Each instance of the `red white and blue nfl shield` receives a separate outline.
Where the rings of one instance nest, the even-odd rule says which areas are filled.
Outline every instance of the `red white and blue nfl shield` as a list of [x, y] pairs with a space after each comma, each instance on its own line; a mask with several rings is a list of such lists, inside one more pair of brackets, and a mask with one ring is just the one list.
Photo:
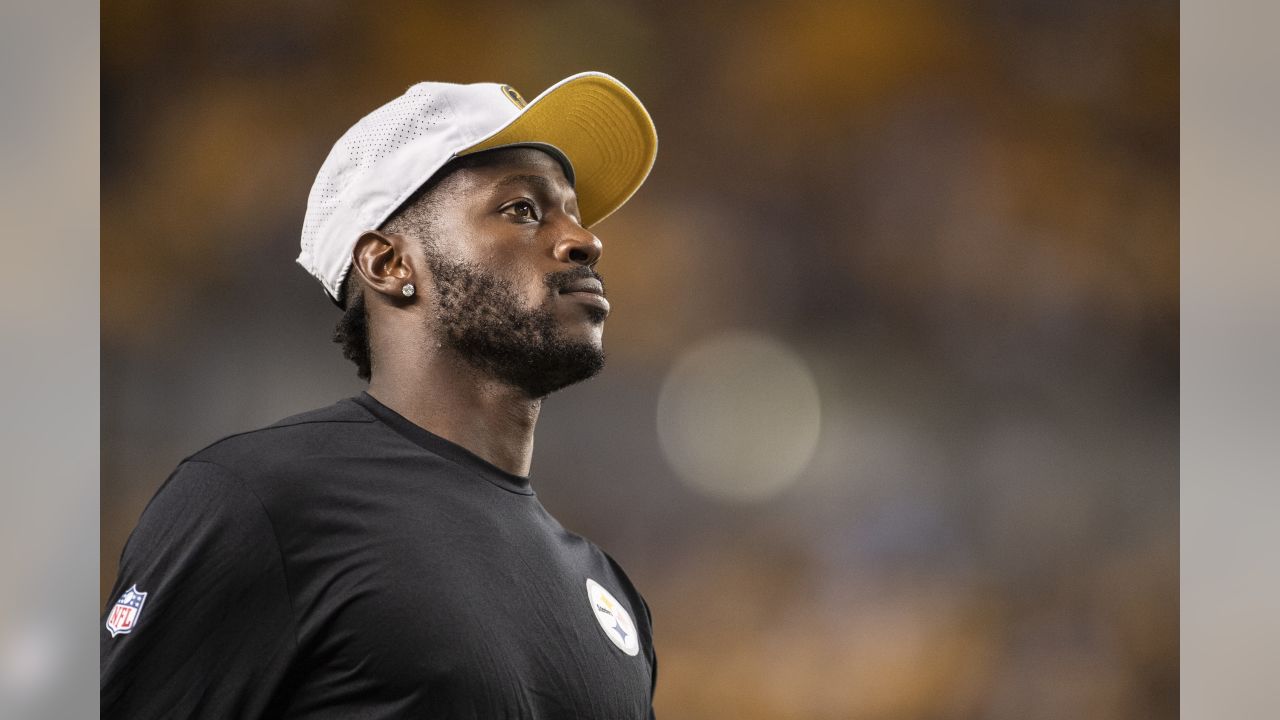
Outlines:
[[112, 636], [129, 633], [135, 626], [148, 593], [138, 591], [136, 583], [124, 593], [116, 603], [109, 614], [106, 625]]

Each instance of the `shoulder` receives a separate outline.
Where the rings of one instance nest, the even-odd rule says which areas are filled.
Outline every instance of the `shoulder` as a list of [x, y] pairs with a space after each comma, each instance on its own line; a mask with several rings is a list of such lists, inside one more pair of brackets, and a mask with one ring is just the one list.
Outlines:
[[359, 447], [358, 436], [366, 432], [376, 421], [369, 412], [350, 399], [344, 399], [329, 406], [293, 415], [264, 427], [233, 434], [218, 440], [185, 458], [181, 464], [202, 463], [218, 466], [227, 473], [248, 480], [267, 472], [294, 467], [299, 463], [333, 452], [340, 452], [343, 447]]
[[623, 586], [626, 593], [635, 597], [643, 602], [643, 598], [639, 590], [618, 561], [611, 555], [598, 546], [594, 546], [603, 555], [614, 574]]
[[185, 460], [174, 470], [148, 503], [128, 544], [161, 547], [171, 545], [174, 538], [182, 537], [188, 545], [195, 537], [207, 540], [217, 538], [248, 541], [252, 539], [272, 536], [269, 520], [255, 493], [233, 473], [217, 464], [198, 460]]
[[375, 444], [367, 441], [374, 418], [356, 402], [346, 399], [329, 406], [289, 416], [265, 427], [229, 435], [184, 458], [150, 499], [129, 542], [136, 548], [169, 546], [173, 538], [183, 537], [186, 545], [196, 540], [234, 547], [248, 547], [267, 540], [275, 543], [275, 517], [306, 497], [309, 483], [320, 476], [336, 456], [352, 456]]

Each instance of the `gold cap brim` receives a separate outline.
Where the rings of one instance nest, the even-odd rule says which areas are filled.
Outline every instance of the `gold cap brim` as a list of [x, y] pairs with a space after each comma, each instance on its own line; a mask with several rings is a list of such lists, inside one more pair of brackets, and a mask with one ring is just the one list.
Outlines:
[[651, 117], [635, 95], [619, 81], [603, 73], [583, 73], [566, 79], [549, 88], [529, 103], [514, 120], [488, 137], [458, 154], [464, 155], [511, 145], [546, 144], [561, 150], [572, 165], [579, 208], [584, 226], [591, 227], [618, 209], [637, 191], [652, 169], [657, 152], [657, 136]]

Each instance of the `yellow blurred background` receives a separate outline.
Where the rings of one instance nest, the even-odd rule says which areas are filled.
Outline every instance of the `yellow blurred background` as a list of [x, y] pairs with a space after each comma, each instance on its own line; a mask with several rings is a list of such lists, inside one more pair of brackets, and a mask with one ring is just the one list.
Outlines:
[[627, 206], [597, 228], [614, 311], [605, 338], [611, 362], [601, 377], [548, 399], [539, 429], [532, 481], [548, 510], [619, 558], [655, 613], [659, 716], [668, 719], [1173, 718], [1178, 698], [1178, 7], [1169, 1], [1082, 2], [472, 3], [302, 1], [195, 3], [124, 0], [104, 6], [102, 21], [102, 605], [123, 544], [147, 500], [181, 458], [220, 437], [359, 392], [354, 370], [328, 338], [338, 313], [294, 260], [308, 188], [330, 146], [356, 119], [421, 80], [509, 82], [528, 98], [565, 76], [589, 68], [617, 75], [646, 103], [660, 132], [659, 158], [649, 182]]

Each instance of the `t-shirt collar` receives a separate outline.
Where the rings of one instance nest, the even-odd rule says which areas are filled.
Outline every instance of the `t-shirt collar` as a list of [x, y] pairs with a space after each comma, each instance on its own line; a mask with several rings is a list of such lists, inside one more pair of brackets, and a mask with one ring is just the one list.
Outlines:
[[414, 423], [382, 403], [365, 391], [351, 399], [405, 438], [431, 452], [457, 463], [478, 473], [485, 479], [509, 491], [521, 494], [534, 495], [529, 477], [510, 473], [496, 466], [461, 446], [437, 435]]

